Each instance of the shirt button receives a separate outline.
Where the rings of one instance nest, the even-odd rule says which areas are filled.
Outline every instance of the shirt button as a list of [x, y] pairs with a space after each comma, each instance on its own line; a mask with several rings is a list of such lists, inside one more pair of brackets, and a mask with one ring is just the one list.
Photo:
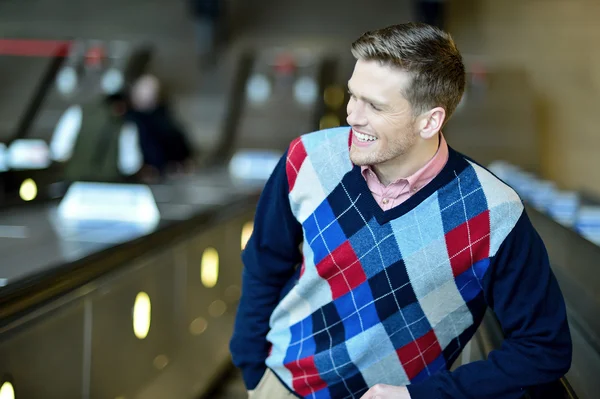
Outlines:
[[382, 202], [385, 206], [386, 205], [389, 203], [389, 199], [385, 198], [382, 200]]
[[413, 193], [414, 192], [418, 191], [419, 187], [417, 186], [416, 186], [412, 188]]

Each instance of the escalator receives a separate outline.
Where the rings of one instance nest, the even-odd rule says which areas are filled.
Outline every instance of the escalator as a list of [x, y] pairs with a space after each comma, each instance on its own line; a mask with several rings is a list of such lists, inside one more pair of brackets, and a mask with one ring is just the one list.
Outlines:
[[[169, 397], [246, 398], [240, 373], [231, 367], [228, 345], [241, 287], [241, 251], [251, 232], [254, 208], [269, 169], [294, 137], [311, 130], [340, 125], [345, 118], [345, 83], [349, 66], [332, 57], [291, 48], [251, 52], [252, 56], [242, 55], [231, 87], [233, 91], [221, 138], [213, 157], [214, 163], [198, 175], [179, 178], [155, 185], [127, 192], [122, 198], [156, 207], [160, 219], [140, 230], [129, 230], [118, 223], [108, 224], [81, 223], [57, 228], [55, 221], [59, 209], [41, 204], [25, 216], [33, 222], [21, 222], [22, 244], [0, 238], [0, 248], [7, 254], [0, 279], [0, 363], [0, 384], [12, 383], [18, 398], [53, 397], [162, 398]], [[469, 362], [484, 357], [502, 341], [501, 331], [488, 314], [474, 341]], [[572, 398], [593, 381], [573, 375], [548, 387], [557, 398]], [[551, 251], [551, 258], [558, 259], [565, 246], [575, 245], [565, 240]], [[4, 212], [0, 217], [5, 226], [20, 226]], [[588, 313], [582, 319], [586, 326], [582, 334], [594, 327]], [[576, 359], [579, 376], [588, 364]], [[541, 235], [552, 235], [555, 227], [549, 226]], [[567, 380], [578, 381], [574, 391]], [[33, 220], [44, 220], [40, 227]]]
[[[13, 145], [14, 141], [21, 137], [25, 131], [27, 131], [36, 112], [63, 61], [63, 57], [58, 53], [53, 56], [43, 57], [31, 57], [19, 55], [12, 55], [0, 51], [0, 84], [2, 88], [2, 94], [0, 112], [0, 206], [5, 204], [19, 202], [19, 190], [23, 181], [28, 177], [18, 170], [24, 159], [31, 158], [34, 168], [44, 168], [48, 166], [43, 153], [37, 161], [35, 150], [30, 153], [24, 151], [19, 144]], [[36, 149], [41, 148], [36, 144]]]
[[[240, 289], [240, 249], [251, 232], [253, 213], [261, 185], [256, 179], [241, 179], [232, 172], [230, 161], [241, 146], [237, 130], [246, 110], [244, 90], [255, 58], [242, 55], [230, 87], [238, 90], [231, 98], [227, 125], [237, 127], [233, 133], [224, 129], [229, 155], [197, 175], [180, 177], [151, 186], [74, 184], [61, 203], [33, 203], [20, 216], [10, 212], [0, 212], [2, 223], [21, 233], [21, 238], [0, 238], [0, 247], [5, 251], [0, 280], [0, 385], [10, 383], [19, 398], [50, 397], [118, 397], [135, 398], [194, 397], [205, 392], [230, 369], [228, 342]], [[296, 118], [307, 129], [314, 130], [315, 110], [321, 103], [314, 97], [312, 107], [303, 108]], [[113, 216], [117, 214], [124, 220], [94, 219], [99, 210]], [[295, 117], [291, 110], [285, 117]]]
[[[122, 42], [104, 42], [73, 41], [62, 65], [56, 72], [38, 104], [34, 114], [30, 115], [30, 122], [25, 130], [21, 131], [17, 140], [24, 154], [32, 154], [34, 149], [43, 148], [44, 154], [37, 157], [44, 160], [45, 165], [36, 165], [31, 158], [25, 158], [15, 167], [39, 188], [37, 194], [32, 200], [43, 201], [59, 198], [64, 194], [69, 182], [84, 176], [104, 181], [120, 181], [128, 176], [118, 169], [118, 145], [120, 130], [124, 129], [123, 122], [112, 116], [106, 101], [107, 96], [122, 90], [145, 71], [151, 59], [152, 49], [142, 44]], [[80, 159], [89, 159], [92, 165], [88, 165]], [[87, 154], [97, 149], [99, 154]], [[137, 149], [128, 149], [129, 154]]]

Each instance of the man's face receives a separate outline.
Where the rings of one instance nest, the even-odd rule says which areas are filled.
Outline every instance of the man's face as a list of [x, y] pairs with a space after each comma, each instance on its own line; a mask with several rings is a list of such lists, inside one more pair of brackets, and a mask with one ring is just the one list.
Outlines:
[[151, 111], [157, 108], [160, 85], [158, 81], [155, 77], [147, 75], [139, 78], [132, 88], [131, 93], [131, 101], [134, 108], [139, 111]]
[[114, 101], [111, 105], [111, 109], [114, 115], [120, 117], [126, 114], [127, 108], [125, 101], [119, 100], [116, 101]]
[[376, 166], [390, 162], [409, 153], [419, 138], [411, 105], [401, 94], [402, 90], [410, 84], [411, 78], [408, 73], [391, 66], [382, 65], [376, 61], [370, 61], [358, 60], [348, 85], [351, 96], [347, 106], [347, 122], [352, 128], [352, 143], [350, 151], [350, 158], [353, 163], [360, 166], [367, 165]]

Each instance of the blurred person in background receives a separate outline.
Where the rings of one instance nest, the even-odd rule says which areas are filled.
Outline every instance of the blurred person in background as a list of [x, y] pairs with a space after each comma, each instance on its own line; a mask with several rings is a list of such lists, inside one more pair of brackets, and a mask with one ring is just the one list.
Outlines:
[[208, 64], [214, 61], [216, 53], [216, 49], [219, 38], [221, 32], [225, 32], [225, 8], [224, 1], [220, 0], [189, 0], [189, 4], [195, 24], [195, 30], [197, 45], [197, 51], [202, 65]]
[[138, 132], [140, 149], [143, 155], [144, 165], [141, 172], [141, 178], [145, 181], [154, 181], [168, 173], [190, 171], [193, 167], [193, 156], [190, 145], [184, 133], [172, 115], [168, 106], [158, 78], [152, 75], [144, 75], [133, 84], [130, 94], [130, 103], [126, 115], [126, 119], [136, 124]]
[[445, 23], [447, 7], [447, 0], [415, 0], [416, 18], [420, 22], [435, 26], [443, 30], [445, 29]]
[[83, 111], [85, 116], [82, 120], [81, 132], [77, 137], [70, 159], [65, 166], [64, 174], [67, 181], [87, 181], [116, 182], [121, 181], [123, 177], [118, 168], [119, 135], [127, 109], [125, 98], [122, 94], [118, 93], [105, 97], [101, 103], [91, 103], [84, 106]]

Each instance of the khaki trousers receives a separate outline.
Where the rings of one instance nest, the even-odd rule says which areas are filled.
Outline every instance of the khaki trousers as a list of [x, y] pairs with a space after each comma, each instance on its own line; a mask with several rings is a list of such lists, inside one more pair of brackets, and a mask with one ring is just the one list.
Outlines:
[[256, 388], [252, 391], [249, 391], [249, 399], [279, 399], [296, 398], [280, 381], [270, 369], [267, 369]]

